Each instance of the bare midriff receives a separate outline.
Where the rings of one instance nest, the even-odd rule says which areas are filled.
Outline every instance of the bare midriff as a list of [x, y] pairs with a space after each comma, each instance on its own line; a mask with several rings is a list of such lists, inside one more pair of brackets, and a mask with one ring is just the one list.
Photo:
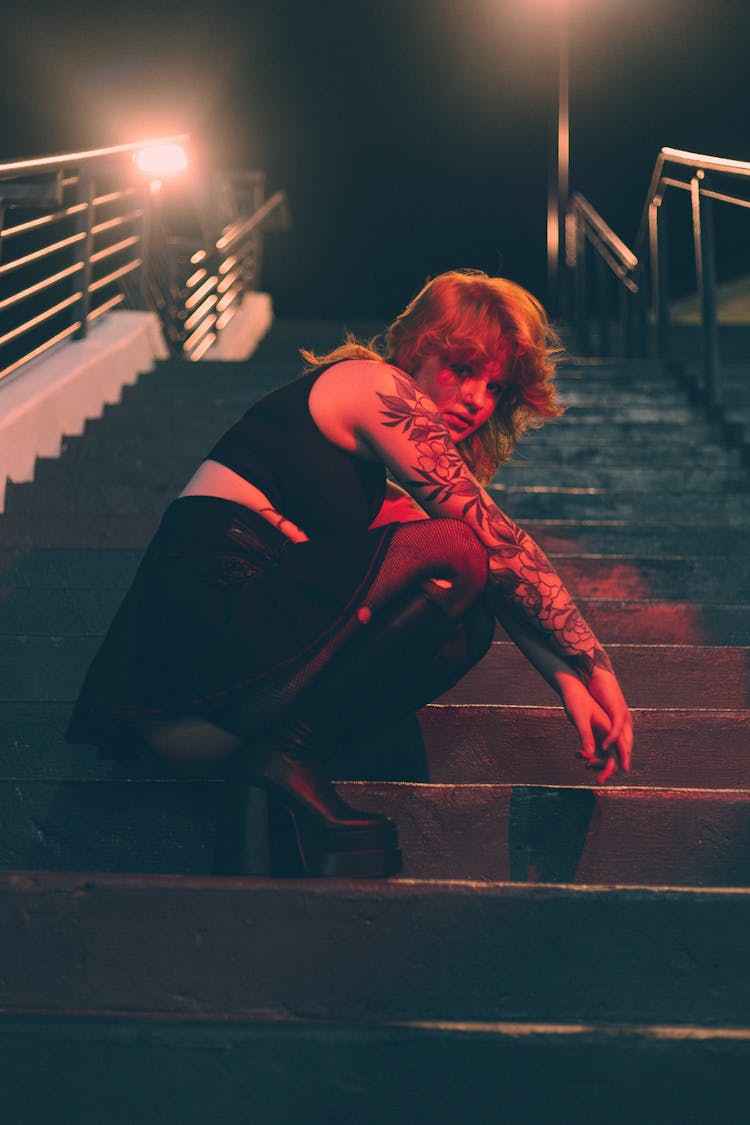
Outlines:
[[234, 471], [219, 463], [211, 460], [206, 460], [201, 465], [180, 494], [180, 498], [191, 496], [207, 496], [239, 503], [257, 513], [295, 542], [305, 541], [308, 537], [302, 530], [276, 510], [263, 492]]

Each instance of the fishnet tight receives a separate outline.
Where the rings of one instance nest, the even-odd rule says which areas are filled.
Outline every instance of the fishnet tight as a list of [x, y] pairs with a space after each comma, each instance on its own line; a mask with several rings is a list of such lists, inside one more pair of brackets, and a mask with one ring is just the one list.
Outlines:
[[305, 666], [249, 692], [242, 700], [213, 713], [142, 725], [139, 730], [149, 744], [174, 764], [189, 769], [209, 768], [224, 759], [245, 742], [264, 730], [275, 743], [283, 744], [289, 736], [298, 748], [302, 740], [311, 752], [320, 756], [326, 742], [340, 739], [363, 725], [380, 725], [413, 710], [445, 691], [484, 654], [493, 634], [488, 610], [478, 601], [487, 581], [487, 551], [469, 527], [460, 521], [445, 519], [401, 524], [394, 532], [385, 557], [361, 607]]

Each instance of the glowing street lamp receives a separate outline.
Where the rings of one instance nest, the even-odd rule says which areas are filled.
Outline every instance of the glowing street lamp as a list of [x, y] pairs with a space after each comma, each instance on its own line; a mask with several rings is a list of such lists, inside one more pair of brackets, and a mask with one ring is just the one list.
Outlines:
[[170, 144], [146, 146], [137, 151], [134, 156], [134, 162], [139, 171], [157, 177], [183, 172], [188, 166], [187, 154], [183, 146], [176, 143]]

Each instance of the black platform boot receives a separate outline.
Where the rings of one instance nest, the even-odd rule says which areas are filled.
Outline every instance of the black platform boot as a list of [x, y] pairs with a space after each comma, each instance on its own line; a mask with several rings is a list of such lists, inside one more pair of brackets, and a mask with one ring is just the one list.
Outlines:
[[300, 719], [285, 729], [283, 737], [255, 747], [241, 768], [244, 782], [264, 789], [268, 797], [269, 858], [272, 875], [293, 876], [383, 877], [395, 874], [401, 869], [402, 861], [395, 822], [384, 816], [355, 809], [342, 799], [324, 773], [311, 748], [315, 740], [311, 729]]
[[398, 873], [402, 863], [395, 822], [384, 816], [355, 809], [342, 800], [322, 767], [334, 741], [366, 724], [374, 726], [416, 709], [434, 695], [425, 687], [423, 675], [417, 676], [418, 689], [410, 678], [416, 667], [421, 672], [457, 626], [420, 587], [403, 593], [362, 628], [362, 633], [327, 668], [284, 725], [241, 754], [235, 765], [243, 782], [264, 789], [268, 795], [271, 874], [358, 877], [381, 877]]

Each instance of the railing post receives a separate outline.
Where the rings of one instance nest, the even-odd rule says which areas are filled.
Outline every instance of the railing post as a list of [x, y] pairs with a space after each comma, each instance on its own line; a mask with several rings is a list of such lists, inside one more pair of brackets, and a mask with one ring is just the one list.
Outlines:
[[140, 259], [139, 284], [140, 295], [139, 300], [140, 308], [144, 310], [149, 309], [151, 302], [150, 282], [152, 223], [152, 202], [150, 185], [146, 181], [142, 189], [142, 211], [138, 226]]
[[88, 331], [88, 322], [91, 306], [90, 286], [92, 279], [92, 267], [91, 258], [93, 250], [94, 182], [90, 173], [86, 170], [78, 173], [75, 196], [77, 204], [85, 204], [85, 209], [75, 217], [75, 230], [77, 234], [83, 234], [84, 238], [76, 244], [76, 262], [81, 263], [84, 268], [73, 276], [73, 288], [80, 284], [80, 297], [71, 307], [71, 324], [79, 321], [79, 326], [72, 338], [80, 340], [86, 338]]
[[584, 223], [580, 216], [576, 215], [575, 244], [575, 265], [574, 288], [575, 312], [576, 329], [582, 351], [587, 354], [591, 349], [588, 319], [588, 303], [587, 299], [588, 281], [588, 266], [589, 252]]
[[598, 318], [599, 322], [599, 353], [605, 357], [610, 355], [610, 336], [607, 295], [606, 288], [608, 279], [606, 265], [603, 257], [597, 252], [595, 258], [595, 282]]
[[701, 327], [703, 362], [703, 387], [709, 404], [714, 406], [720, 403], [718, 328], [717, 323], [713, 207], [711, 200], [701, 193], [701, 186], [707, 186], [708, 182], [701, 170], [690, 181], [696, 272], [701, 311]]
[[[261, 276], [263, 255], [263, 232], [259, 229], [254, 234], [252, 244], [252, 275], [244, 277], [244, 285], [245, 291], [259, 289]], [[252, 213], [258, 210], [265, 201], [265, 174], [261, 172], [257, 174], [253, 181], [252, 202]]]
[[670, 352], [670, 326], [668, 284], [668, 248], [666, 218], [660, 200], [655, 200], [650, 204], [648, 216], [650, 251], [652, 308], [656, 331], [656, 354], [659, 359], [668, 360]]
[[635, 275], [637, 290], [634, 296], [635, 310], [636, 356], [645, 357], [649, 354], [648, 331], [647, 283], [640, 263]]
[[621, 322], [622, 326], [622, 337], [624, 348], [624, 353], [627, 358], [633, 358], [636, 353], [635, 337], [634, 312], [633, 303], [636, 297], [627, 284], [628, 278], [623, 278], [620, 283]]

